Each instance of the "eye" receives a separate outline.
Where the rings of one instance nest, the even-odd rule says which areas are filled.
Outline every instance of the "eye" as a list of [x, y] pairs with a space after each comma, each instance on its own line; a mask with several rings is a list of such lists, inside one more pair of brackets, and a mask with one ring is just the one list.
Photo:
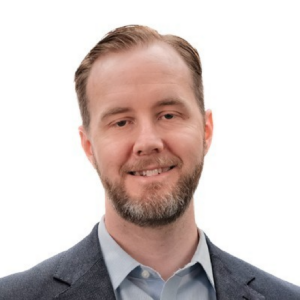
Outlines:
[[116, 126], [119, 127], [124, 127], [127, 123], [129, 121], [125, 120], [120, 120], [122, 121], [116, 122]]
[[169, 113], [168, 114], [164, 114], [162, 117], [168, 120], [175, 118], [174, 117], [174, 115]]

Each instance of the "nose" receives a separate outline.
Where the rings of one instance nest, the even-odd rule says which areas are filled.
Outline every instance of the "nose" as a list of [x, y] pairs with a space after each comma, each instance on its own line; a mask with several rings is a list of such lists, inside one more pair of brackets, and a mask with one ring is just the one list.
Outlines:
[[134, 155], [135, 154], [139, 156], [148, 155], [156, 153], [160, 153], [163, 149], [164, 145], [163, 141], [156, 130], [155, 130], [154, 126], [150, 124], [146, 124], [146, 125], [141, 126], [137, 134], [133, 148]]

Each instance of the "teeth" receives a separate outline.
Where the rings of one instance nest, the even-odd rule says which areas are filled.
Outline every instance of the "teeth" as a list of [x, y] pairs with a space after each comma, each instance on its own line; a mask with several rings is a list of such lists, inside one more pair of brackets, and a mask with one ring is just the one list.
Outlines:
[[146, 177], [154, 176], [168, 171], [173, 167], [165, 167], [167, 168], [162, 168], [151, 170], [146, 170], [133, 172], [131, 173], [135, 176], [148, 176]]

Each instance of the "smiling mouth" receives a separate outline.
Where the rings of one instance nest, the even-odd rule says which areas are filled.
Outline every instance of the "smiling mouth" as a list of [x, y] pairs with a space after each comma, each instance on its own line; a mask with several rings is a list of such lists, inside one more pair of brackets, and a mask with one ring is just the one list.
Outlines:
[[174, 166], [169, 166], [171, 167], [159, 168], [150, 170], [132, 171], [127, 173], [134, 176], [142, 176], [147, 177], [159, 175], [159, 174], [167, 172], [176, 167]]

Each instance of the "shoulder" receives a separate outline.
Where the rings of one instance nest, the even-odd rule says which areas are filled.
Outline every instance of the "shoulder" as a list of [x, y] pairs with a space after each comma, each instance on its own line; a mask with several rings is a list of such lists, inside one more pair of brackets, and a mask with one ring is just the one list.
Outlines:
[[[0, 279], [0, 300], [7, 300], [50, 299], [54, 298], [68, 290], [70, 286], [82, 279], [85, 275], [89, 273], [90, 269], [96, 265], [106, 270], [102, 257], [97, 231], [98, 226], [96, 225], [90, 234], [80, 242], [68, 250], [46, 260], [27, 271], [11, 275]], [[105, 278], [106, 274], [104, 271], [104, 275], [100, 279]]]
[[54, 295], [59, 293], [65, 286], [65, 285], [58, 281], [53, 284], [53, 275], [58, 267], [59, 263], [65, 252], [63, 252], [47, 260], [26, 271], [14, 274], [0, 279], [0, 300], [17, 299], [15, 300], [27, 299], [31, 298], [32, 299], [50, 299], [44, 297], [47, 295], [52, 294]]
[[210, 252], [211, 259], [214, 270], [217, 270], [218, 274], [213, 274], [218, 282], [218, 277], [220, 272], [225, 272], [231, 275], [236, 281], [244, 280], [243, 284], [245, 284], [256, 291], [265, 296], [266, 299], [273, 299], [271, 300], [283, 299], [287, 300], [289, 299], [293, 300], [300, 299], [300, 287], [278, 278], [246, 262], [222, 250], [217, 247], [207, 238], [208, 245]]

